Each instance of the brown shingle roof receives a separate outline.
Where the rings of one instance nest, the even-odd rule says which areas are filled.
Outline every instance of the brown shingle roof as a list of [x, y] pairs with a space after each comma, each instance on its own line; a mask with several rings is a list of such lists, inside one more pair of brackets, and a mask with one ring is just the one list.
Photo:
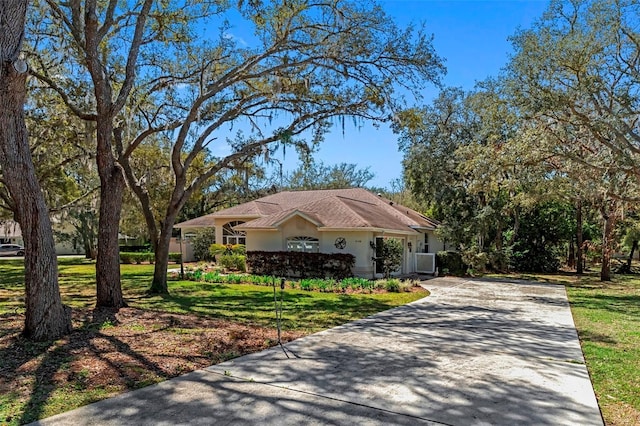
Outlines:
[[[320, 227], [329, 228], [374, 228], [401, 231], [410, 231], [414, 228], [435, 228], [438, 223], [415, 211], [400, 205], [396, 205], [362, 188], [306, 191], [287, 191], [267, 196], [257, 200], [217, 212], [207, 216], [212, 223], [215, 217], [245, 217], [254, 215], [259, 217], [238, 227], [238, 229], [257, 229], [274, 228], [287, 219], [297, 214], [309, 218]], [[185, 227], [190, 221], [179, 225]]]

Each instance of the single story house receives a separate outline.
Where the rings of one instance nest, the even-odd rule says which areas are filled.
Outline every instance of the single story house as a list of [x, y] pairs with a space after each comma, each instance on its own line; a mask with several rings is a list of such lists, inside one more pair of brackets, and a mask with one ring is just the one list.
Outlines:
[[[216, 242], [224, 244], [245, 244], [247, 251], [301, 251], [331, 253], [349, 253], [355, 256], [356, 260], [353, 270], [354, 275], [365, 277], [381, 276], [376, 260], [376, 250], [382, 240], [388, 238], [399, 239], [404, 249], [404, 255], [399, 274], [435, 273], [435, 253], [444, 249], [444, 244], [434, 233], [439, 223], [413, 210], [390, 201], [361, 188], [346, 189], [302, 191], [285, 191], [177, 224], [182, 236], [191, 234], [200, 227], [215, 227]], [[189, 253], [186, 247], [183, 251], [185, 259], [189, 261]]]

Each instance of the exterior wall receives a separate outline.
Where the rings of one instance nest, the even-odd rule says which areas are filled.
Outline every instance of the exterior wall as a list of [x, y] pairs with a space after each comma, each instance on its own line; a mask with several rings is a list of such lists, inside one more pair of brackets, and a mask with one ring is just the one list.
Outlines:
[[246, 246], [247, 251], [282, 251], [286, 249], [283, 246], [282, 235], [280, 232], [272, 231], [247, 231]]
[[[373, 233], [368, 231], [330, 231], [330, 232], [320, 232], [320, 251], [324, 253], [348, 253], [356, 256], [356, 262], [353, 269], [354, 275], [369, 278], [373, 276], [374, 265], [372, 259], [374, 252], [370, 245], [370, 241], [373, 241]], [[345, 248], [341, 250], [335, 247], [335, 242], [337, 238], [345, 238], [346, 242]]]
[[187, 240], [183, 240], [181, 245], [178, 238], [172, 237], [170, 243], [169, 250], [170, 254], [171, 252], [180, 253], [182, 249], [183, 262], [191, 262], [196, 260], [193, 253], [193, 249], [191, 243]]
[[[298, 216], [295, 216], [280, 226], [280, 233], [282, 240], [282, 250], [286, 250], [286, 240], [289, 238], [303, 236], [316, 238], [320, 239], [320, 236], [316, 226], [303, 218]], [[322, 252], [322, 243], [320, 243], [321, 248], [320, 249]]]
[[425, 251], [424, 242], [424, 234], [421, 233], [417, 238], [417, 251], [415, 252], [422, 253], [426, 252], [431, 253], [436, 253], [445, 249], [445, 245], [443, 241], [435, 235], [434, 231], [425, 231], [428, 236], [428, 251]]

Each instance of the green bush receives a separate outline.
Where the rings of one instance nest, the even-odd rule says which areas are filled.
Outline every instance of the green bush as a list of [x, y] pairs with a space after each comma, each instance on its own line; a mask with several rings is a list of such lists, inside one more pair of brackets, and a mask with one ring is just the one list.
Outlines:
[[231, 253], [227, 253], [227, 247], [226, 245], [214, 243], [209, 246], [209, 253], [211, 257], [211, 259], [213, 259], [218, 255], [229, 254]]
[[401, 284], [400, 280], [396, 279], [387, 279], [385, 282], [385, 289], [389, 292], [400, 292]]
[[125, 252], [120, 254], [120, 259], [121, 263], [126, 264], [139, 264], [144, 262], [148, 262], [153, 263], [155, 259], [154, 253], [150, 252]]
[[475, 273], [485, 273], [487, 268], [488, 262], [488, 256], [487, 252], [481, 250], [477, 247], [474, 246], [467, 249], [462, 252], [462, 260], [468, 267], [467, 272], [472, 275]]
[[237, 244], [235, 245], [231, 245], [230, 247], [231, 251], [233, 254], [242, 255], [246, 255], [246, 246], [242, 244]]
[[334, 253], [330, 254], [324, 253], [290, 252], [281, 251], [277, 252], [259, 251], [251, 251], [247, 253], [247, 265], [252, 273], [261, 275], [282, 276], [301, 278], [331, 278], [339, 280], [353, 275], [351, 269], [355, 263], [355, 256], [345, 253]]
[[237, 271], [246, 272], [246, 258], [244, 255], [236, 254], [224, 254], [219, 256], [217, 264], [224, 268], [228, 270], [232, 270]]
[[439, 251], [436, 256], [436, 263], [438, 270], [438, 275], [449, 275], [449, 274], [458, 276], [466, 274], [467, 267], [464, 263], [461, 256], [459, 252], [445, 251]]
[[181, 261], [181, 253], [177, 252], [170, 252], [169, 255], [169, 261], [176, 263], [180, 263]]
[[245, 245], [240, 244], [234, 245], [213, 244], [209, 247], [209, 251], [212, 258], [218, 258], [215, 256], [226, 255], [246, 255], [246, 250]]
[[381, 252], [382, 268], [382, 272], [385, 278], [389, 278], [391, 274], [399, 269], [401, 265], [403, 256], [403, 249], [402, 244], [399, 240], [391, 238], [383, 240]]
[[193, 253], [196, 260], [201, 261], [209, 261], [213, 260], [213, 256], [210, 253], [209, 248], [215, 241], [215, 228], [204, 228], [197, 231], [195, 235], [191, 240], [191, 244], [193, 249]]
[[240, 284], [247, 281], [243, 275], [230, 274], [225, 277], [224, 278], [224, 282], [228, 284]]
[[202, 278], [207, 282], [214, 283], [220, 283], [222, 282], [222, 278], [219, 273], [217, 271], [213, 272], [204, 273]]

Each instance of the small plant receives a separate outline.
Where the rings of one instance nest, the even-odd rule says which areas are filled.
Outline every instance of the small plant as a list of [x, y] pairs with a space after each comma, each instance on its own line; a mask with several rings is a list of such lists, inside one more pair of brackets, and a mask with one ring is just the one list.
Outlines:
[[216, 271], [214, 272], [208, 272], [203, 274], [204, 281], [211, 283], [220, 283], [222, 280], [220, 274]]
[[219, 255], [218, 264], [222, 267], [229, 270], [233, 270], [242, 272], [246, 272], [246, 259], [244, 255], [236, 254], [232, 254], [228, 255], [227, 254], [223, 255]]
[[309, 291], [313, 290], [313, 284], [312, 280], [308, 279], [302, 279], [304, 280], [300, 280], [300, 289], [302, 290]]
[[224, 281], [228, 284], [238, 284], [242, 283], [245, 277], [241, 276], [242, 275], [231, 274], [229, 275], [227, 275]]
[[387, 279], [384, 285], [385, 289], [389, 292], [399, 292], [401, 287], [401, 283], [400, 280], [396, 279]]
[[115, 326], [113, 322], [112, 321], [107, 319], [108, 320], [102, 321], [104, 322], [100, 325], [100, 329], [109, 329], [114, 327]]

